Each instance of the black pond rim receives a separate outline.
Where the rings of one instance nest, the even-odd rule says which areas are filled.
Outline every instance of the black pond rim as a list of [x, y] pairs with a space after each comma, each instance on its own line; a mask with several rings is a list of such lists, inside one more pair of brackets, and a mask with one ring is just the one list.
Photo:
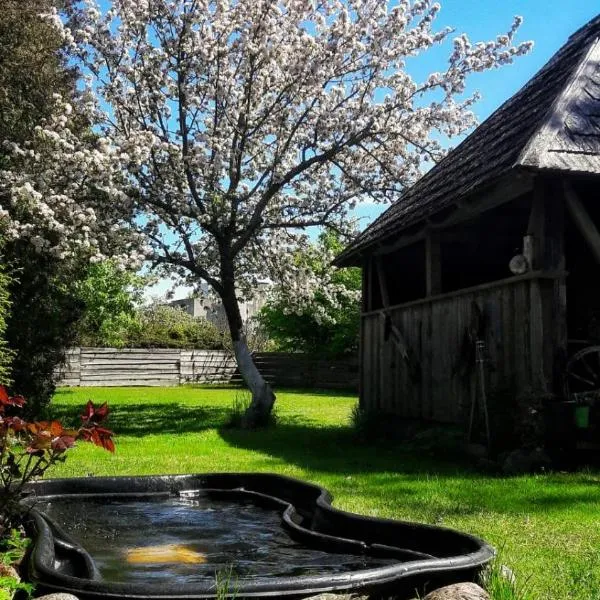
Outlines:
[[[29, 513], [28, 532], [34, 540], [28, 560], [29, 580], [46, 591], [67, 592], [86, 599], [117, 598], [127, 600], [190, 600], [227, 597], [245, 598], [300, 597], [329, 592], [354, 592], [404, 588], [408, 592], [414, 591], [414, 581], [425, 578], [431, 581], [456, 580], [458, 574], [470, 579], [494, 557], [495, 551], [489, 544], [474, 536], [447, 528], [402, 521], [361, 516], [331, 507], [332, 497], [323, 487], [281, 475], [250, 473], [212, 473], [204, 474], [125, 477], [94, 477], [63, 479], [52, 479], [28, 484], [23, 502]], [[184, 585], [112, 583], [102, 580], [89, 553], [66, 534], [43, 513], [35, 508], [36, 502], [56, 498], [86, 498], [103, 499], [155, 497], [190, 492], [194, 490], [255, 498], [282, 510], [282, 525], [299, 539], [319, 543], [322, 548], [359, 554], [371, 554], [404, 557], [398, 564], [337, 574], [266, 578], [238, 579], [229, 595], [218, 590], [214, 581]], [[429, 537], [464, 548], [469, 546], [472, 550], [441, 558], [433, 556], [437, 548], [430, 548], [431, 553], [404, 549], [375, 541], [336, 535], [319, 531], [329, 521], [343, 523], [345, 532], [352, 533], [352, 526], [363, 531], [386, 531], [386, 537], [392, 532]], [[79, 567], [81, 578], [60, 572], [55, 566], [56, 551], [69, 553]], [[313, 519], [317, 513], [321, 521], [309, 529], [300, 524], [309, 516]]]

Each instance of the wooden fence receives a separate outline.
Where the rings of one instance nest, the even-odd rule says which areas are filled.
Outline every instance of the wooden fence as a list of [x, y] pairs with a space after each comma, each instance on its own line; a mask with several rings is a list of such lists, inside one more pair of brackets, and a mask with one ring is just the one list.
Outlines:
[[231, 382], [235, 377], [237, 370], [235, 361], [230, 353], [223, 351], [200, 350], [159, 349], [75, 348], [69, 350], [65, 367], [58, 373], [58, 385], [73, 386], [172, 386], [190, 382], [207, 383], [218, 383]]
[[[230, 352], [213, 350], [145, 349], [75, 348], [68, 351], [66, 366], [57, 374], [57, 384], [63, 386], [173, 386], [185, 383], [240, 383], [241, 379], [233, 356]], [[286, 353], [256, 353], [255, 358], [257, 366], [267, 381], [276, 387], [328, 388], [356, 391], [358, 387], [358, 361], [356, 356], [347, 359], [325, 360], [302, 354]]]
[[276, 387], [288, 387], [338, 389], [358, 391], [359, 374], [358, 357], [354, 356], [334, 359], [325, 359], [297, 353], [255, 353], [255, 361], [259, 370], [263, 376]]

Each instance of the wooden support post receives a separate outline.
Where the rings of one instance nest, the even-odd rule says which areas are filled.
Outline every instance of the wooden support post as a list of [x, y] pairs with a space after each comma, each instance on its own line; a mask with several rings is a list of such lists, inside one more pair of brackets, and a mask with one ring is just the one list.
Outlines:
[[544, 187], [538, 183], [534, 189], [530, 216], [527, 231], [523, 241], [523, 253], [528, 262], [530, 270], [537, 270], [542, 268], [544, 250], [545, 230], [545, 220]]
[[386, 308], [390, 306], [389, 295], [385, 273], [383, 268], [382, 261], [381, 257], [376, 257], [375, 260], [377, 271], [377, 276], [379, 284], [382, 302], [382, 306]]
[[565, 250], [565, 203], [559, 181], [552, 179], [547, 182], [545, 187], [546, 191], [545, 213], [544, 226], [544, 240], [542, 258], [542, 266], [544, 270], [561, 272], [566, 269]]
[[[532, 384], [546, 391], [562, 392], [563, 385], [564, 363], [567, 350], [566, 278], [561, 276], [550, 286], [542, 281], [532, 282], [530, 315], [531, 351], [537, 353], [541, 358], [539, 365], [541, 372], [537, 369], [532, 374]], [[566, 267], [564, 241], [565, 232], [564, 209], [566, 203], [566, 195], [561, 193], [561, 181], [555, 177], [539, 177], [535, 180], [533, 205], [527, 234], [533, 236], [532, 265], [534, 269], [549, 272], [564, 272]]]
[[370, 271], [371, 261], [369, 258], [363, 258], [362, 271], [362, 312], [369, 312], [372, 308], [372, 303], [371, 299], [372, 291], [372, 279]]
[[[553, 329], [551, 343], [553, 350], [552, 355], [547, 358], [551, 375], [549, 382], [549, 387], [554, 393], [562, 395], [565, 389], [565, 371], [568, 349], [567, 298], [567, 284], [566, 275], [554, 281], [551, 307], [546, 307], [545, 311], [551, 320]], [[545, 225], [546, 229], [544, 256], [544, 264], [550, 269], [565, 273], [566, 268], [565, 247], [565, 212], [566, 198], [558, 179], [553, 179], [548, 182], [547, 187], [549, 200], [547, 204]]]
[[596, 261], [600, 264], [600, 234], [595, 224], [571, 184], [565, 180], [563, 184], [565, 199], [565, 203], [570, 215], [581, 234], [588, 245]]
[[425, 241], [426, 255], [426, 295], [430, 296], [442, 293], [441, 278], [441, 263], [440, 242], [439, 235], [428, 230]]

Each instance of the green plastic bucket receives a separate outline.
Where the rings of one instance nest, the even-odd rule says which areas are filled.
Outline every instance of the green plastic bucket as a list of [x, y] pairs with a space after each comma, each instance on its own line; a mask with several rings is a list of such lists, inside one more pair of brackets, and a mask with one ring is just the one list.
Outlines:
[[586, 405], [581, 405], [576, 407], [575, 408], [575, 423], [577, 428], [585, 429], [589, 428], [589, 423], [590, 407]]

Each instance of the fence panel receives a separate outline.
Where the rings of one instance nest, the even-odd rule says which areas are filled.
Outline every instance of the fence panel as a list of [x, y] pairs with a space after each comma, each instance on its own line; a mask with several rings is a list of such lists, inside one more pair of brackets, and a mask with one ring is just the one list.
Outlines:
[[[232, 383], [241, 384], [242, 380], [232, 353], [218, 350], [85, 348], [73, 348], [67, 352], [67, 364], [57, 372], [57, 385], [64, 386], [170, 386], [188, 383]], [[354, 356], [348, 358], [328, 360], [303, 354], [287, 353], [256, 353], [254, 357], [258, 368], [268, 382], [276, 387], [331, 388], [358, 391], [358, 358]]]

